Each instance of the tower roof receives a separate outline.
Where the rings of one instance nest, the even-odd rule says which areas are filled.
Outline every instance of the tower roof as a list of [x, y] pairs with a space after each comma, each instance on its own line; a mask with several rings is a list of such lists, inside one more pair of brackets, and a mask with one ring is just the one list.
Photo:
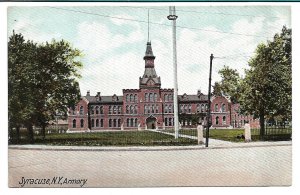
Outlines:
[[152, 48], [151, 46], [151, 42], [147, 42], [146, 50], [144, 58], [145, 62], [145, 69], [143, 77], [140, 77], [140, 88], [160, 88], [161, 84], [160, 77], [157, 76], [154, 66], [154, 61], [155, 57], [153, 54]]
[[147, 59], [155, 59], [155, 55], [154, 57], [151, 44], [151, 42], [147, 42], [146, 52], [145, 53], [144, 60]]

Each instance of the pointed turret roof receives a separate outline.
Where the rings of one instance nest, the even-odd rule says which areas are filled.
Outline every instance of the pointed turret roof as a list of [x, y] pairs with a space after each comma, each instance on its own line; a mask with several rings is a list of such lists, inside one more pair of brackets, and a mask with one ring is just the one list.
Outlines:
[[155, 59], [155, 55], [154, 57], [151, 44], [151, 42], [147, 42], [146, 52], [145, 53], [144, 60], [149, 59]]

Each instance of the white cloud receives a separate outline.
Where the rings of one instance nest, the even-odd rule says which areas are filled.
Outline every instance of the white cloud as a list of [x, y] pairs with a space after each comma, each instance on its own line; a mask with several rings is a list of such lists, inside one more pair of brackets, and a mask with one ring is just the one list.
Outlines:
[[[27, 41], [28, 40], [33, 40], [34, 42], [43, 43], [41, 42], [51, 41], [52, 39], [59, 40], [63, 38], [62, 34], [59, 33], [53, 30], [46, 32], [42, 32], [39, 26], [42, 22], [40, 21], [34, 21], [34, 22], [29, 19], [25, 18], [21, 18], [19, 19], [14, 21], [13, 25], [11, 27], [12, 30], [15, 30], [15, 33], [21, 33]], [[12, 35], [12, 31], [7, 33], [9, 33], [9, 36]]]

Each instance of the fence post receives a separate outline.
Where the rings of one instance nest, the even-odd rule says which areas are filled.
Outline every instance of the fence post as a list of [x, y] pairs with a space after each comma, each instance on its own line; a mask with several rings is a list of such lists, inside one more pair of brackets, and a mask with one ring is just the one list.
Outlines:
[[251, 130], [249, 122], [248, 124], [247, 122], [244, 126], [245, 130], [244, 135], [245, 133], [245, 142], [250, 142], [251, 140]]
[[204, 144], [203, 137], [203, 127], [200, 123], [197, 127], [197, 135], [198, 145], [200, 145]]

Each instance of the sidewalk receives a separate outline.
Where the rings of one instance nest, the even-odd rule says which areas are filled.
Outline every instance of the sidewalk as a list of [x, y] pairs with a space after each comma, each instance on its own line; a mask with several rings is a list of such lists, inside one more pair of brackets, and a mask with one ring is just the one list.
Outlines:
[[66, 151], [160, 151], [183, 150], [192, 150], [213, 149], [220, 149], [241, 148], [260, 147], [264, 147], [285, 146], [292, 145], [292, 141], [285, 141], [267, 142], [269, 141], [261, 142], [251, 142], [245, 143], [243, 142], [237, 143], [225, 141], [213, 139], [209, 139], [209, 146], [205, 148], [205, 144], [201, 145], [183, 146], [126, 146], [123, 147], [119, 146], [64, 146], [40, 145], [9, 145], [7, 149], [33, 150], [43, 150]]

